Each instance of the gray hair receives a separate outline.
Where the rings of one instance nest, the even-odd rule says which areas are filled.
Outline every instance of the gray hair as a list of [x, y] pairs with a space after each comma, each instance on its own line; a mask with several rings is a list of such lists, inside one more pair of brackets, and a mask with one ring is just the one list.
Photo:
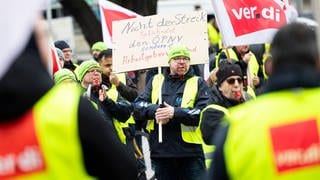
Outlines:
[[65, 61], [65, 58], [63, 53], [62, 50], [58, 49], [60, 48], [55, 48], [56, 51], [59, 59], [63, 59], [61, 60]]

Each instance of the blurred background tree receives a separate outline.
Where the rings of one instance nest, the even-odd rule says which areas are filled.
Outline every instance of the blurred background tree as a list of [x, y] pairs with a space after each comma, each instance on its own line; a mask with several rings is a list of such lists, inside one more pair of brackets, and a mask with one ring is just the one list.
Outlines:
[[[102, 41], [102, 32], [101, 25], [100, 21], [86, 0], [61, 0], [60, 2], [64, 9], [70, 13], [78, 23], [82, 31], [84, 36], [90, 47], [97, 41]], [[143, 16], [152, 15], [156, 14], [157, 4], [157, 0], [131, 0], [127, 1], [121, 0], [109, 0], [123, 7], [131, 10]]]

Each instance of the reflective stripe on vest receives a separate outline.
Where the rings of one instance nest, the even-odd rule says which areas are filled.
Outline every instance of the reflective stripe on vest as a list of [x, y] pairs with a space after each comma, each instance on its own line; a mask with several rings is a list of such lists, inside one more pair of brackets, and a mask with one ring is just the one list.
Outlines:
[[[215, 146], [213, 145], [208, 145], [203, 141], [202, 147], [204, 152], [205, 158], [206, 168], [209, 168], [212, 160], [212, 154], [215, 148]], [[203, 117], [203, 112], [210, 108], [216, 109], [223, 112], [226, 116], [229, 116], [229, 110], [224, 107], [219, 105], [213, 104], [211, 104], [207, 106], [201, 111], [200, 117], [200, 121], [199, 124], [201, 124]], [[197, 132], [198, 130], [201, 135], [202, 138], [202, 134], [200, 129], [200, 125], [197, 129]]]
[[78, 114], [79, 100], [81, 92], [80, 88], [76, 84], [70, 83], [63, 83], [53, 87], [51, 90], [36, 103], [33, 109], [35, 121], [35, 126], [38, 138], [44, 157], [46, 165], [46, 170], [43, 172], [36, 172], [30, 175], [21, 176], [21, 179], [94, 179], [86, 173], [86, 170], [84, 164], [83, 157], [79, 135], [78, 124]]
[[[162, 75], [155, 75], [152, 82], [151, 103], [155, 104], [157, 102], [159, 95], [160, 89], [162, 86], [164, 80], [164, 76]], [[154, 130], [154, 120], [148, 120], [146, 127], [146, 128], [149, 132], [153, 130]]]
[[275, 92], [263, 95], [251, 103], [246, 103], [230, 108], [230, 118], [227, 119], [230, 123], [229, 129], [223, 149], [227, 172], [229, 179], [240, 180], [246, 179], [255, 180], [267, 179], [282, 180], [319, 179], [320, 175], [320, 113], [319, 109], [320, 105], [320, 88], [298, 90]]
[[[186, 81], [181, 104], [181, 107], [186, 108], [193, 108], [198, 90], [198, 81], [199, 77], [195, 76], [193, 76]], [[182, 138], [185, 142], [190, 143], [201, 144], [202, 142], [201, 134], [197, 133], [196, 130], [198, 126], [186, 126], [188, 125], [181, 124], [181, 132]], [[162, 86], [164, 80], [164, 76], [162, 74], [155, 75], [152, 84], [151, 100], [154, 105], [157, 101], [159, 96], [159, 91]], [[154, 120], [148, 120], [147, 129], [149, 131], [154, 130]]]

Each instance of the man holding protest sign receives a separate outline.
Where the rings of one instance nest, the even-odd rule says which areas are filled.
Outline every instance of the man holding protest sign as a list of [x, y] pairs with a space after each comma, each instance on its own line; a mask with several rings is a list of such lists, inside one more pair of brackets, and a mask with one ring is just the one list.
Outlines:
[[[162, 74], [155, 75], [148, 83], [145, 90], [134, 102], [135, 109], [134, 114], [136, 120], [144, 121], [148, 120], [147, 129], [150, 133], [151, 158], [155, 167], [156, 178], [160, 180], [177, 179], [199, 179], [205, 171], [204, 157], [201, 144], [202, 142], [201, 134], [197, 134], [195, 131], [199, 124], [200, 111], [210, 102], [210, 90], [203, 79], [194, 75], [192, 68], [190, 70], [190, 51], [185, 45], [177, 44], [170, 47], [168, 54], [168, 58], [169, 68]], [[162, 127], [163, 133], [163, 142], [158, 142], [159, 132], [157, 128]], [[164, 100], [159, 103], [159, 99]], [[161, 126], [156, 126], [161, 123]]]

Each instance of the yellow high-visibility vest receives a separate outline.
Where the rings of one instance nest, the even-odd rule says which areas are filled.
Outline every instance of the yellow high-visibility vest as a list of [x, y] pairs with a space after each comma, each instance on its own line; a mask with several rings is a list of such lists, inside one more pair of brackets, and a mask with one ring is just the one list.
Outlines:
[[[194, 106], [195, 100], [198, 90], [198, 78], [200, 77], [194, 76], [193, 76], [186, 81], [186, 83], [183, 94], [181, 105], [181, 107], [186, 108], [193, 108]], [[196, 130], [198, 126], [186, 126], [188, 125], [181, 124], [181, 135], [183, 140], [188, 143], [201, 144], [202, 144], [202, 138], [200, 133], [195, 131]], [[154, 105], [157, 101], [159, 96], [159, 91], [162, 86], [164, 78], [165, 77], [161, 74], [157, 74], [156, 76], [155, 74], [152, 84], [152, 91], [151, 96], [152, 102]], [[147, 127], [146, 129], [149, 131], [154, 130], [154, 120], [148, 120]]]
[[[123, 131], [123, 128], [125, 128], [129, 127], [130, 124], [135, 124], [135, 121], [132, 115], [131, 115], [128, 120], [124, 123], [117, 120], [113, 120], [114, 126], [117, 126], [116, 129], [118, 133], [118, 137], [119, 136], [122, 143], [126, 144], [126, 137]], [[109, 91], [112, 89], [113, 90], [109, 93], [112, 94], [111, 97], [114, 101], [118, 98], [119, 94], [119, 93], [116, 88], [116, 86], [112, 84], [111, 89]], [[126, 84], [126, 77], [125, 73], [121, 73], [117, 74], [118, 77], [120, 82], [122, 82], [125, 86]]]
[[[214, 151], [215, 147], [214, 145], [208, 145], [203, 141], [202, 147], [204, 152], [205, 158], [206, 168], [208, 169], [210, 167], [212, 159], [212, 155]], [[200, 121], [199, 124], [201, 125], [202, 120], [203, 118], [203, 114], [207, 109], [211, 108], [216, 109], [220, 111], [224, 112], [225, 116], [229, 116], [229, 111], [225, 107], [215, 104], [211, 104], [207, 106], [201, 111], [200, 117]], [[199, 126], [197, 129], [201, 135], [202, 137], [202, 133]]]
[[226, 119], [230, 123], [224, 146], [224, 154], [227, 173], [232, 180], [259, 180], [263, 179], [282, 180], [320, 179], [320, 112], [318, 107], [320, 106], [320, 88], [313, 88], [315, 89], [286, 90], [263, 95], [255, 101], [247, 102], [229, 109], [230, 117]]
[[[24, 121], [24, 123], [30, 123], [34, 126], [35, 132], [39, 146], [39, 151], [42, 152], [42, 156], [43, 162], [36, 159], [41, 157], [31, 153], [29, 148], [29, 154], [24, 154], [25, 156], [21, 156], [18, 158], [26, 158], [18, 165], [24, 167], [22, 171], [27, 171], [31, 168], [35, 168], [37, 164], [42, 163], [44, 169], [30, 173], [13, 172], [22, 174], [10, 176], [10, 179], [22, 179], [24, 180], [33, 179], [94, 179], [86, 171], [84, 163], [78, 127], [78, 109], [81, 90], [76, 84], [70, 83], [63, 83], [53, 87], [49, 92], [42, 97], [26, 115], [31, 115], [27, 118], [21, 117], [23, 118], [15, 122], [18, 124]], [[19, 136], [19, 140], [24, 138], [28, 139], [28, 135], [23, 136]], [[1, 180], [4, 174], [0, 173], [0, 178]], [[29, 157], [30, 162], [26, 162]]]

